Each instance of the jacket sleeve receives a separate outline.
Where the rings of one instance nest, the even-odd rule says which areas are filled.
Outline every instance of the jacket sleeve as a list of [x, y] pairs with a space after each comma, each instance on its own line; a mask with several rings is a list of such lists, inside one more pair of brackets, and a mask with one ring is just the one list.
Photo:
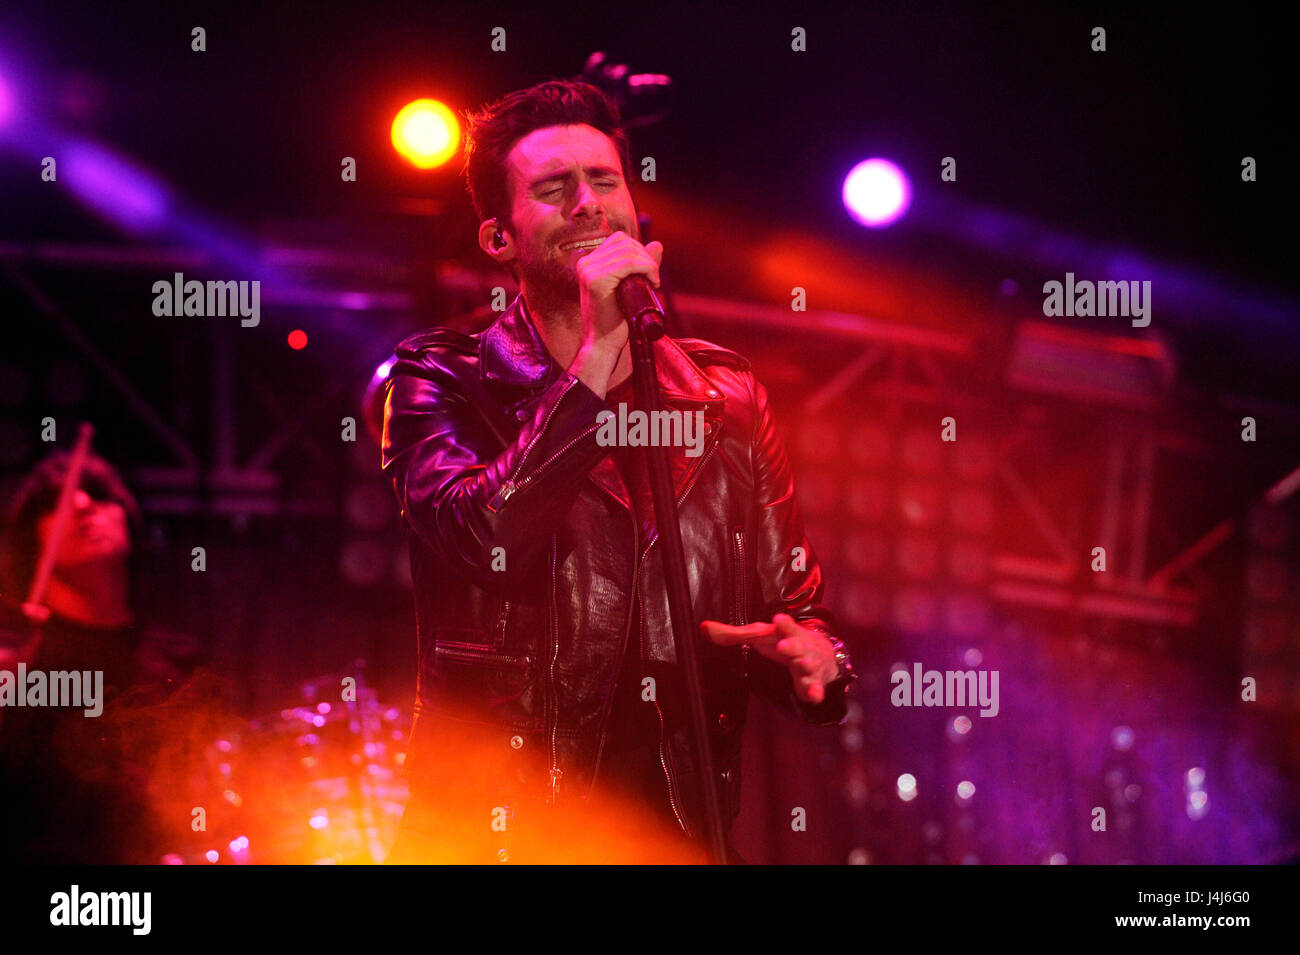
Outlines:
[[[802, 625], [834, 637], [838, 623], [829, 609], [820, 603], [825, 585], [818, 559], [808, 539], [796, 505], [792, 471], [783, 441], [777, 431], [765, 387], [750, 375], [757, 417], [751, 446], [755, 485], [756, 571], [759, 580], [760, 620], [768, 623], [776, 613], [787, 613]], [[794, 681], [787, 668], [756, 653], [746, 654], [746, 676], [753, 691], [813, 725], [835, 725], [845, 719], [847, 682], [838, 682], [827, 687], [827, 695], [821, 704], [809, 704], [799, 699], [794, 690]]]
[[575, 376], [562, 373], [534, 402], [516, 438], [504, 447], [453, 373], [426, 350], [413, 354], [399, 350], [387, 387], [381, 459], [408, 524], [439, 559], [484, 590], [507, 593], [542, 554], [579, 493], [582, 479], [609, 449], [596, 444], [597, 415], [610, 407]]

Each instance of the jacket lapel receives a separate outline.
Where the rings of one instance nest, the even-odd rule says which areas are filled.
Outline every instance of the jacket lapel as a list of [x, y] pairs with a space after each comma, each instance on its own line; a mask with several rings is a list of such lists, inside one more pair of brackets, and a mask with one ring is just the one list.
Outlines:
[[[508, 403], [514, 398], [511, 411], [530, 402], [563, 372], [543, 344], [526, 312], [521, 294], [480, 337], [480, 367], [485, 386], [498, 391]], [[527, 393], [511, 395], [512, 389]]]
[[[505, 312], [481, 335], [480, 366], [485, 386], [500, 395], [505, 409], [518, 426], [519, 417], [564, 372], [542, 343], [520, 294]], [[669, 450], [675, 493], [679, 497], [704, 462], [711, 444], [720, 439], [725, 401], [723, 393], [669, 335], [653, 343], [658, 379], [664, 394], [665, 409], [686, 412], [703, 411], [706, 428], [704, 451], [697, 457], [686, 457], [685, 448], [675, 447]], [[589, 473], [588, 477], [631, 513], [630, 494], [611, 458], [606, 455]], [[649, 541], [656, 533], [652, 516]]]

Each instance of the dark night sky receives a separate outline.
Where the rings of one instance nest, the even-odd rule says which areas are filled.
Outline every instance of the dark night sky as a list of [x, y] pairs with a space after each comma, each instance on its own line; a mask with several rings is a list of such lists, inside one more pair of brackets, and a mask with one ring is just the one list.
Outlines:
[[[1293, 243], [1279, 241], [1278, 218], [1292, 216], [1296, 197], [1290, 161], [1295, 85], [1284, 30], [1267, 16], [1234, 10], [1233, 18], [1195, 14], [1187, 7], [1133, 11], [1086, 5], [1071, 10], [935, 7], [919, 10], [859, 4], [807, 13], [793, 7], [633, 5], [533, 5], [516, 11], [502, 3], [250, 7], [196, 3], [182, 14], [163, 5], [53, 3], [8, 12], [0, 21], [0, 68], [41, 84], [36, 95], [57, 101], [78, 74], [98, 81], [101, 99], [78, 125], [142, 160], [202, 206], [251, 226], [261, 219], [355, 212], [393, 195], [435, 193], [466, 199], [454, 168], [419, 177], [395, 160], [386, 127], [395, 109], [415, 95], [435, 95], [460, 108], [552, 75], [575, 75], [589, 52], [603, 48], [638, 71], [669, 72], [677, 82], [676, 106], [668, 124], [638, 135], [633, 152], [657, 156], [660, 187], [702, 204], [753, 211], [765, 219], [817, 230], [850, 245], [906, 240], [869, 235], [848, 222], [838, 201], [840, 179], [856, 159], [881, 152], [928, 176], [945, 154], [959, 158], [954, 194], [1088, 237], [1126, 242], [1191, 266], [1207, 266], [1294, 293]], [[0, 160], [7, 236], [82, 235], [97, 228], [73, 207], [60, 208], [12, 156]], [[357, 155], [362, 173], [358, 188], [340, 200], [337, 158]], [[1259, 158], [1261, 181], [1246, 188], [1238, 179], [1243, 154]], [[1089, 51], [1089, 30], [1098, 24], [1108, 27], [1108, 53]], [[498, 24], [508, 30], [508, 53], [489, 52], [489, 30]], [[809, 30], [809, 53], [789, 52], [790, 26]], [[191, 26], [207, 27], [208, 53], [189, 51]]]

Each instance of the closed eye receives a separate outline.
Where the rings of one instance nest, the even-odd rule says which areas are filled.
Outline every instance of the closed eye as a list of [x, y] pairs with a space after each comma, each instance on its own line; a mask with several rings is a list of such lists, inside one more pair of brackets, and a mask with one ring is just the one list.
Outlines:
[[[538, 193], [539, 197], [545, 198], [559, 194], [564, 191], [565, 187], [559, 186], [553, 186]], [[604, 189], [613, 189], [617, 187], [618, 183], [616, 180], [606, 179], [596, 182], [597, 186]]]

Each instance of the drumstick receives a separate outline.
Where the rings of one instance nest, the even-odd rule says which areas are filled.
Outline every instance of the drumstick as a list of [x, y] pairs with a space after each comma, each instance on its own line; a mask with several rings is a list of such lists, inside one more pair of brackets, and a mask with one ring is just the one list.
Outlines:
[[43, 604], [54, 567], [75, 501], [75, 496], [89, 451], [95, 428], [87, 422], [83, 422], [80, 426], [67, 473], [62, 484], [51, 530], [40, 557], [26, 601], [22, 605], [22, 611], [32, 622], [43, 623], [50, 617], [50, 609]]

